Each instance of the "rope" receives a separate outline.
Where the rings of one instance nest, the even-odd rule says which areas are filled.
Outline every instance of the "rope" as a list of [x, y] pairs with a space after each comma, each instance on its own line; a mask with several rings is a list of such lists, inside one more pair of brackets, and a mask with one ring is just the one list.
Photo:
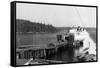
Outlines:
[[77, 8], [75, 6], [75, 9], [80, 19], [81, 23], [82, 26], [85, 27], [83, 24], [84, 22], [83, 23], [82, 18]]

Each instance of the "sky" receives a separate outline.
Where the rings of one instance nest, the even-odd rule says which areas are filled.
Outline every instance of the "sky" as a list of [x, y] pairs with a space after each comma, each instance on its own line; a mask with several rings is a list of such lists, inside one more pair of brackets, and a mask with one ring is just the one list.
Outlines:
[[96, 8], [92, 7], [86, 7], [70, 6], [66, 6], [52, 5], [36, 4], [21, 3], [17, 3], [16, 12], [16, 18], [19, 19], [23, 19], [28, 20], [34, 22], [38, 22], [46, 24], [52, 24], [53, 26], [60, 27], [70, 27], [74, 25], [75, 26], [90, 27], [96, 27]]

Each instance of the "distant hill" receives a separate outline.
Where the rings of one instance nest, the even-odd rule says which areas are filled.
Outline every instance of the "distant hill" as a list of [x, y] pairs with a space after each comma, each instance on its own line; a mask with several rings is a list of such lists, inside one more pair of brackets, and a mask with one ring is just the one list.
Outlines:
[[16, 29], [17, 33], [52, 33], [57, 32], [57, 29], [53, 26], [49, 24], [48, 25], [37, 22], [32, 22], [27, 20], [17, 19], [16, 22]]
[[[48, 25], [38, 22], [33, 22], [26, 20], [21, 19], [17, 19], [16, 22], [16, 29], [17, 33], [53, 33], [64, 30], [68, 30], [72, 27], [55, 27], [49, 24]], [[89, 29], [95, 29], [90, 27], [86, 27], [84, 28], [88, 30]]]

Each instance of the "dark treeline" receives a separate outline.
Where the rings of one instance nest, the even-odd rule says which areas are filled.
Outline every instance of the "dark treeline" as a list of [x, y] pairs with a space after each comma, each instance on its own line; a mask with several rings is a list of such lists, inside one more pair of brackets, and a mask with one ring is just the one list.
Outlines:
[[57, 29], [51, 25], [49, 23], [48, 25], [37, 22], [32, 22], [27, 20], [17, 19], [16, 22], [16, 31], [19, 33], [52, 33], [57, 32]]

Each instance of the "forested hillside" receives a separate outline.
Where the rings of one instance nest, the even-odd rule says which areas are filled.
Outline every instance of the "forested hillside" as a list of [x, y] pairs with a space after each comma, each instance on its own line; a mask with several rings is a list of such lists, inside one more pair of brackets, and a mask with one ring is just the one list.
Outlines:
[[49, 23], [48, 25], [37, 22], [32, 22], [27, 20], [17, 19], [16, 22], [16, 31], [19, 33], [50, 33], [57, 32], [57, 29], [51, 25]]

